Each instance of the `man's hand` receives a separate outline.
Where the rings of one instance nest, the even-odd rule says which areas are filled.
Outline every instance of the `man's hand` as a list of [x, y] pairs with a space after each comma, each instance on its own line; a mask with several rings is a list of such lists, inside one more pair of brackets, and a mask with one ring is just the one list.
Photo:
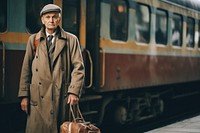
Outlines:
[[73, 94], [69, 94], [68, 97], [67, 104], [69, 104], [73, 105], [78, 104], [79, 99], [78, 96], [77, 96]]
[[28, 113], [28, 98], [22, 98], [21, 103], [21, 109], [27, 113]]

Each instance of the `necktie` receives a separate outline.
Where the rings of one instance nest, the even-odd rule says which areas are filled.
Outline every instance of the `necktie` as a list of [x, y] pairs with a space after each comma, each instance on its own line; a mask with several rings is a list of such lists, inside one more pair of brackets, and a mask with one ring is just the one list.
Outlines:
[[53, 58], [55, 47], [55, 45], [56, 44], [52, 43], [53, 35], [49, 35], [47, 39], [48, 55], [49, 55], [50, 69], [52, 73], [53, 67]]
[[52, 44], [53, 35], [49, 35], [47, 38], [47, 44], [49, 50]]

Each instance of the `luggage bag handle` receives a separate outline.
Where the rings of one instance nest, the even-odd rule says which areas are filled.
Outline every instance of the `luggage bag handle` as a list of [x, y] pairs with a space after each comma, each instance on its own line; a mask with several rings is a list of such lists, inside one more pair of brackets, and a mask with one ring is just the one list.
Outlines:
[[[71, 113], [73, 118], [73, 120], [76, 124], [78, 119], [80, 121], [81, 120], [84, 124], [85, 122], [85, 121], [79, 107], [79, 104], [76, 105], [76, 109], [77, 113], [78, 113], [76, 117], [75, 116], [73, 108], [72, 110], [72, 106], [70, 103], [70, 112], [68, 113]], [[78, 116], [80, 117], [77, 117]]]

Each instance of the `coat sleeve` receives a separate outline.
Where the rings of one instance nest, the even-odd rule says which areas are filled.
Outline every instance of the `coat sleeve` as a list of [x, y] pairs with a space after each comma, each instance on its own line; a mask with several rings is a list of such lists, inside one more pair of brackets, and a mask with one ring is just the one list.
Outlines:
[[70, 84], [68, 88], [68, 93], [72, 93], [80, 97], [82, 88], [83, 88], [84, 83], [85, 71], [83, 60], [83, 59], [80, 46], [79, 42], [76, 36], [73, 38], [71, 38], [69, 43], [70, 47], [70, 57], [72, 65], [71, 80]]
[[20, 81], [18, 95], [19, 99], [21, 97], [28, 97], [29, 95], [29, 91], [32, 75], [31, 69], [32, 63], [32, 61], [34, 57], [34, 46], [33, 42], [34, 42], [35, 35], [31, 35], [33, 36], [30, 36], [27, 43], [26, 50], [24, 58], [22, 67], [21, 72]]

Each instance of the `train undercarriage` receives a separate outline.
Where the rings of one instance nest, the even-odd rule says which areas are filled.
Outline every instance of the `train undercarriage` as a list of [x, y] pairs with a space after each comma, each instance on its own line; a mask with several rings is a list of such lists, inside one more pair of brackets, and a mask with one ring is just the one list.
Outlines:
[[[135, 123], [152, 118], [160, 116], [166, 113], [170, 110], [170, 106], [168, 103], [181, 99], [185, 99], [193, 97], [200, 97], [200, 92], [198, 88], [200, 82], [191, 82], [193, 83], [188, 83], [171, 85], [161, 86], [146, 88], [142, 88], [123, 91], [112, 92], [102, 93], [101, 97], [100, 95], [93, 96], [89, 98], [81, 101], [81, 107], [84, 113], [83, 113], [87, 120], [91, 121], [99, 125], [113, 123], [111, 124], [123, 125], [129, 123]], [[88, 102], [86, 103], [83, 102]]]

